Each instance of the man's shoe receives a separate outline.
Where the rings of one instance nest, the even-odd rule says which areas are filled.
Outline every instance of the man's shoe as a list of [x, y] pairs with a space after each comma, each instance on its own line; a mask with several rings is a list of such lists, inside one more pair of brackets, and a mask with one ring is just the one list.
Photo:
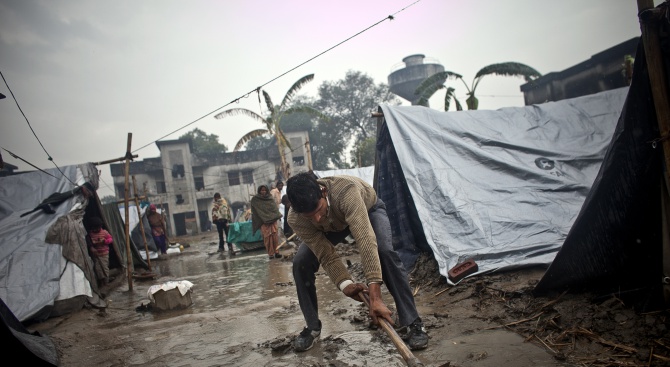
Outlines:
[[281, 258], [284, 256], [280, 255], [282, 254], [276, 253], [274, 254], [274, 258]]
[[429, 338], [426, 332], [422, 322], [420, 318], [417, 318], [413, 323], [400, 329], [398, 333], [411, 350], [418, 350], [427, 348]]
[[218, 252], [224, 252], [225, 249], [221, 247], [219, 247], [217, 251]]
[[320, 330], [311, 330], [305, 327], [295, 340], [294, 343], [294, 350], [297, 352], [301, 352], [306, 351], [312, 348], [316, 340], [320, 335]]

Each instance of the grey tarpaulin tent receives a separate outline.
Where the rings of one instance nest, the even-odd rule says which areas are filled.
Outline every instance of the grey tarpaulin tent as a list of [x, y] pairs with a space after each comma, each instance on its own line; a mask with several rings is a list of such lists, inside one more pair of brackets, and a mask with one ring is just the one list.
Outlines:
[[530, 265], [549, 265], [562, 245], [595, 179], [608, 147], [628, 91], [627, 87], [582, 97], [537, 105], [489, 110], [443, 112], [420, 106], [379, 106], [384, 120], [378, 131], [377, 148], [378, 156], [375, 187], [387, 206], [394, 235], [394, 245], [406, 266], [412, 267], [420, 251], [432, 251], [439, 265], [440, 273], [445, 276], [450, 268], [467, 259], [474, 259], [479, 265], [479, 273]]
[[95, 190], [98, 186], [97, 168], [90, 163], [19, 174], [0, 178], [0, 296], [19, 321], [35, 318], [45, 318], [79, 308], [87, 301], [99, 307], [106, 306], [99, 296], [91, 259], [88, 255], [85, 237], [86, 231], [82, 222], [90, 205], [97, 206], [99, 202]]
[[[110, 203], [103, 205], [103, 211], [108, 223], [110, 233], [115, 239], [120, 255], [123, 267], [127, 267], [127, 250], [125, 234], [125, 226], [124, 221], [119, 211], [119, 205], [116, 203]], [[145, 269], [148, 269], [148, 264], [141, 256], [140, 251], [144, 251], [144, 243], [136, 236], [132, 236], [132, 230], [131, 228], [130, 247], [133, 266], [135, 267], [139, 266]], [[151, 243], [155, 252], [155, 246], [150, 236], [148, 236], [147, 241], [151, 241]], [[148, 223], [144, 225], [148, 227]]]
[[374, 166], [369, 166], [365, 167], [360, 167], [348, 169], [336, 169], [330, 170], [314, 171], [318, 178], [339, 175], [345, 175], [354, 176], [362, 179], [371, 185], [373, 185], [374, 181]]

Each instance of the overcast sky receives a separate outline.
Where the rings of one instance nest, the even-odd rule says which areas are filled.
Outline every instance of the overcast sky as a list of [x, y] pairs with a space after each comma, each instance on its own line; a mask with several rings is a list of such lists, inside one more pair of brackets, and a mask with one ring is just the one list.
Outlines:
[[[156, 139], [174, 139], [195, 128], [220, 136], [220, 141], [231, 149], [243, 134], [263, 126], [248, 118], [239, 117], [216, 120], [213, 114], [234, 107], [244, 107], [265, 115], [256, 94], [247, 94], [261, 85], [278, 104], [290, 86], [303, 75], [315, 74], [314, 80], [302, 89], [302, 93], [314, 97], [321, 82], [342, 80], [348, 70], [364, 72], [378, 83], [388, 83], [387, 76], [407, 55], [422, 54], [439, 61], [446, 69], [460, 74], [470, 83], [477, 71], [488, 64], [510, 61], [525, 63], [544, 74], [569, 68], [610, 47], [640, 35], [636, 1], [630, 0], [418, 0], [349, 0], [327, 1], [304, 0], [184, 1], [160, 0], [71, 1], [0, 0], [0, 70], [6, 81], [0, 81], [0, 92], [8, 97], [0, 101], [0, 144], [3, 160], [19, 167], [21, 171], [34, 169], [9, 155], [4, 148], [41, 168], [53, 168], [39, 141], [58, 166], [115, 159], [125, 155], [128, 132], [132, 134], [132, 149], [139, 159], [157, 157]], [[477, 87], [481, 110], [523, 105], [522, 78], [487, 76]], [[103, 165], [99, 196], [114, 194], [109, 165]], [[464, 102], [466, 88], [455, 83], [457, 97]]]

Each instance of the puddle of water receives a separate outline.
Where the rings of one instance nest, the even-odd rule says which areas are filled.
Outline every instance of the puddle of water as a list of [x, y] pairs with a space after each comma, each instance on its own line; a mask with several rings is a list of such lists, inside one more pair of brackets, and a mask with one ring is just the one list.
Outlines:
[[[164, 260], [156, 260], [152, 262], [152, 271], [158, 275], [157, 279], [146, 281], [134, 280], [133, 291], [113, 292], [108, 298], [115, 307], [136, 307], [149, 302], [146, 292], [150, 286], [176, 280], [187, 280], [194, 284], [192, 296], [193, 305], [185, 310], [176, 310], [153, 314], [157, 318], [178, 316], [184, 313], [198, 313], [215, 311], [234, 306], [238, 307], [277, 297], [296, 293], [292, 287], [291, 263], [287, 261], [269, 260], [263, 252], [239, 253], [233, 256], [226, 253], [211, 255], [200, 252], [190, 254], [186, 253], [169, 255], [174, 257]], [[191, 247], [202, 247], [208, 244], [196, 244]]]

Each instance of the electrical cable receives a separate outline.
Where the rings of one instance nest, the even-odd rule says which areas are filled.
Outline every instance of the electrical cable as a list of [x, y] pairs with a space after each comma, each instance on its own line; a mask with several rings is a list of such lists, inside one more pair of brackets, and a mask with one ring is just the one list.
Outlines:
[[[37, 135], [29, 121], [27, 117], [20, 106], [13, 92], [9, 86], [7, 81], [0, 70], [0, 75], [2, 78], [17, 107], [27, 123], [31, 131], [38, 142], [47, 156], [49, 161], [53, 162], [52, 163], [61, 174], [65, 178], [74, 186], [78, 186], [68, 177], [64, 174], [48, 152]], [[25, 159], [24, 162], [29, 163]], [[46, 172], [40, 169], [41, 172]], [[34, 165], [30, 164], [32, 166], [36, 168]]]
[[[243, 98], [247, 98], [250, 94], [255, 92], [259, 93], [261, 88], [275, 81], [291, 72], [308, 63], [330, 51], [378, 25], [387, 20], [394, 20], [395, 16], [396, 15], [423, 0], [417, 0], [392, 14], [382, 19], [353, 35], [323, 51], [303, 62], [295, 66], [275, 77], [237, 98], [236, 98], [220, 107], [173, 131], [132, 151], [134, 153], [147, 147], [179, 131], [228, 106], [238, 101]], [[259, 97], [259, 105], [260, 103], [260, 95]]]

